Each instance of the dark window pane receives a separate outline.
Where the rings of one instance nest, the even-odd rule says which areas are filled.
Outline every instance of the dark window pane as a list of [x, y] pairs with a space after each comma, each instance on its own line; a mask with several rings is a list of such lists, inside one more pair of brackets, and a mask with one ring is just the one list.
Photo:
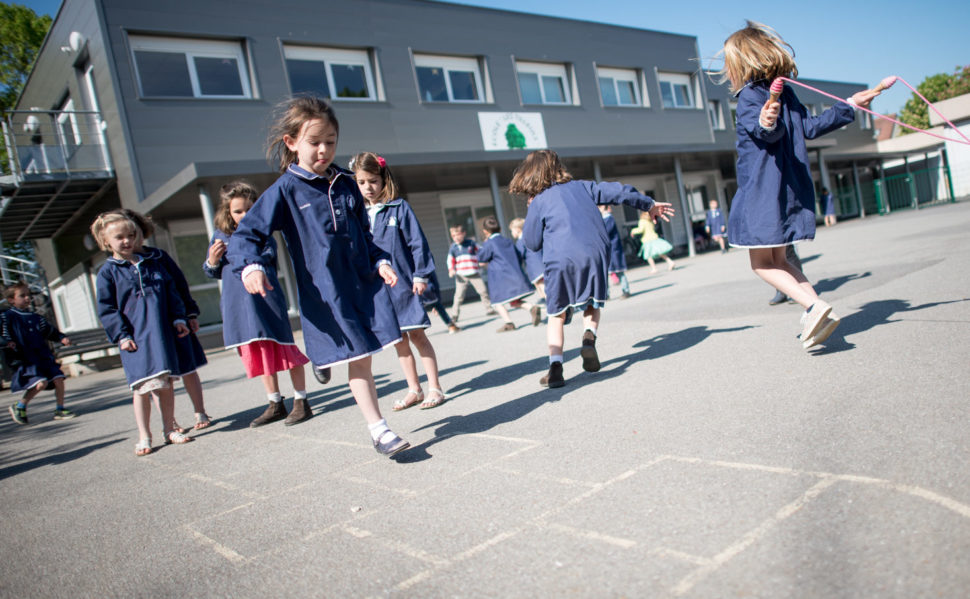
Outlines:
[[518, 76], [520, 88], [522, 96], [522, 100], [524, 104], [541, 104], [542, 100], [539, 85], [538, 75], [533, 73], [519, 73]]
[[448, 98], [443, 69], [436, 67], [416, 67], [416, 71], [421, 99], [426, 102], [448, 102]]
[[614, 86], [614, 81], [612, 78], [604, 77], [599, 77], [599, 83], [602, 99], [604, 106], [614, 106], [618, 104], [618, 101]]
[[662, 96], [663, 103], [664, 107], [670, 108], [675, 106], [673, 92], [671, 83], [665, 81], [661, 81], [660, 84]]
[[194, 61], [200, 89], [201, 95], [206, 96], [244, 96], [237, 60], [230, 58], [195, 57]]
[[449, 71], [448, 75], [451, 84], [453, 100], [465, 100], [474, 101], [479, 99], [475, 82], [474, 73], [467, 71]]
[[676, 105], [682, 107], [689, 107], [691, 104], [689, 98], [689, 92], [687, 86], [683, 85], [678, 85], [675, 87], [676, 97]]
[[634, 83], [630, 81], [618, 81], [617, 83], [619, 103], [623, 105], [636, 105], [636, 97]]
[[331, 97], [328, 86], [324, 62], [319, 61], [287, 59], [286, 64], [292, 94], [296, 95], [300, 94], [313, 95], [318, 97], [327, 98]]
[[546, 103], [565, 103], [565, 96], [562, 78], [556, 77], [543, 76], [542, 79], [543, 90]]
[[147, 96], [159, 96], [190, 97], [194, 96], [185, 55], [181, 53], [141, 51], [135, 51], [135, 58], [142, 89], [142, 95]]
[[331, 67], [336, 96], [350, 98], [366, 98], [370, 97], [367, 85], [364, 67], [360, 65], [344, 65], [331, 63]]

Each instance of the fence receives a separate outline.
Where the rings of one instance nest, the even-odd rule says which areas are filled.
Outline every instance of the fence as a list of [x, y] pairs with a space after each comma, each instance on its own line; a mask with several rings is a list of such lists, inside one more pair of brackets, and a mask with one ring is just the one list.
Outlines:
[[[860, 183], [859, 194], [865, 214], [886, 214], [894, 210], [913, 209], [935, 203], [955, 200], [949, 170], [944, 164], [936, 167], [894, 175]], [[860, 206], [855, 187], [849, 183], [835, 190], [837, 213], [841, 215], [860, 215]]]
[[104, 134], [104, 123], [99, 113], [90, 111], [53, 111], [31, 110], [27, 111], [8, 111], [4, 117], [2, 125], [7, 160], [0, 167], [3, 174], [13, 175], [22, 180], [25, 175], [40, 174], [57, 174], [68, 175], [72, 172], [89, 171], [112, 171]]

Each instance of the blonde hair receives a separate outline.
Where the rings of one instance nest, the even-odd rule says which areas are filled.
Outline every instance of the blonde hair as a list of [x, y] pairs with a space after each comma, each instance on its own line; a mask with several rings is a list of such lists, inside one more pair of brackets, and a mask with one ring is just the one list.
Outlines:
[[289, 166], [298, 160], [297, 153], [290, 150], [284, 141], [284, 137], [297, 138], [306, 122], [318, 119], [326, 121], [332, 125], [339, 137], [339, 124], [332, 108], [325, 100], [317, 97], [304, 95], [291, 98], [276, 106], [275, 112], [277, 116], [270, 130], [267, 142], [267, 158], [271, 163], [276, 165], [280, 173], [285, 172]]
[[386, 202], [400, 197], [398, 187], [390, 170], [384, 158], [372, 152], [361, 152], [353, 157], [349, 165], [351, 170], [355, 172], [362, 171], [380, 177], [383, 187], [382, 191], [378, 198], [379, 202]]
[[718, 73], [720, 83], [728, 82], [732, 92], [738, 92], [747, 82], [764, 80], [770, 82], [778, 77], [796, 78], [798, 73], [794, 57], [794, 50], [775, 30], [766, 25], [748, 20], [745, 28], [737, 31], [727, 38], [722, 51], [724, 55], [724, 66]]
[[258, 198], [258, 194], [254, 186], [244, 181], [233, 181], [222, 186], [220, 190], [220, 204], [216, 212], [214, 219], [214, 227], [228, 235], [232, 235], [238, 226], [230, 214], [231, 200], [238, 198], [248, 201], [247, 211], [253, 205]]
[[564, 183], [572, 180], [572, 176], [565, 168], [556, 152], [549, 150], [538, 150], [530, 153], [516, 169], [509, 186], [510, 193], [524, 195], [531, 198], [555, 184]]
[[524, 226], [525, 218], [516, 218], [509, 222], [509, 228], [510, 232], [512, 232], [514, 237], [516, 232], [520, 234], [522, 233]]
[[111, 252], [110, 247], [104, 238], [104, 234], [107, 228], [112, 225], [119, 222], [127, 225], [128, 228], [136, 234], [136, 246], [140, 246], [143, 243], [144, 237], [142, 230], [137, 222], [123, 212], [123, 209], [119, 209], [102, 213], [96, 218], [90, 227], [90, 232], [97, 242], [102, 251]]

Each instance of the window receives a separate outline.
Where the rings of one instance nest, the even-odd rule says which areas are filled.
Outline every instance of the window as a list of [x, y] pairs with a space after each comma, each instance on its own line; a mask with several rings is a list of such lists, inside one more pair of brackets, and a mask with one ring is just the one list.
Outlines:
[[565, 65], [561, 64], [546, 63], [516, 62], [516, 67], [521, 97], [523, 104], [573, 104], [568, 74]]
[[463, 102], [480, 103], [485, 101], [485, 97], [478, 59], [473, 58], [414, 54], [414, 64], [420, 98], [422, 102]]
[[738, 126], [737, 125], [737, 102], [731, 101], [733, 102], [729, 102], [729, 107], [731, 118], [731, 122], [734, 127]]
[[237, 42], [141, 36], [129, 36], [137, 78], [142, 97], [246, 98], [252, 97], [247, 68], [241, 45]]
[[725, 128], [723, 117], [719, 101], [713, 100], [708, 102], [708, 112], [710, 119], [711, 125], [714, 130], [724, 130]]
[[872, 119], [871, 114], [867, 112], [863, 112], [860, 121], [860, 128], [863, 130], [867, 130], [872, 129]]
[[78, 127], [78, 123], [73, 100], [69, 97], [61, 104], [57, 117], [58, 127], [61, 140], [69, 154], [77, 147], [81, 145], [81, 137]]
[[624, 69], [597, 67], [597, 72], [601, 97], [604, 106], [642, 106], [641, 97], [644, 97], [641, 93], [640, 78], [637, 71], [632, 69]]
[[364, 101], [376, 101], [378, 97], [375, 87], [370, 55], [367, 50], [340, 49], [286, 46], [283, 51], [292, 94], [309, 94], [332, 99]]
[[692, 83], [690, 75], [670, 73], [658, 73], [662, 100], [664, 108], [695, 108], [694, 97], [692, 90]]

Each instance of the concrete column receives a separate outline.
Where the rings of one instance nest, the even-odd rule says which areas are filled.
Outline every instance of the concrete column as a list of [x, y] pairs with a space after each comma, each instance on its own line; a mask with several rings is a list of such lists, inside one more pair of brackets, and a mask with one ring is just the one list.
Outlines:
[[598, 160], [593, 160], [593, 166], [594, 180], [597, 182], [601, 182], [602, 180], [601, 166]]
[[853, 182], [856, 200], [859, 208], [859, 214], [860, 218], [866, 218], [865, 208], [861, 191], [861, 187], [857, 163], [856, 161], [852, 161]]
[[488, 169], [489, 180], [493, 203], [495, 210], [496, 217], [503, 232], [508, 233], [502, 202], [501, 194], [496, 171], [494, 166], [489, 166]]
[[203, 218], [207, 233], [207, 237], [210, 241], [213, 237], [215, 231], [214, 226], [214, 209], [211, 197], [205, 184], [198, 184], [198, 190]]
[[686, 196], [681, 164], [679, 157], [674, 156], [675, 177], [681, 208], [681, 213], [687, 236], [688, 244], [689, 257], [694, 257], [696, 253], [691, 216]]
[[822, 187], [827, 188], [831, 191], [833, 189], [831, 184], [827, 167], [824, 161], [822, 149], [820, 148], [816, 150], [817, 160], [819, 165], [820, 177]]

